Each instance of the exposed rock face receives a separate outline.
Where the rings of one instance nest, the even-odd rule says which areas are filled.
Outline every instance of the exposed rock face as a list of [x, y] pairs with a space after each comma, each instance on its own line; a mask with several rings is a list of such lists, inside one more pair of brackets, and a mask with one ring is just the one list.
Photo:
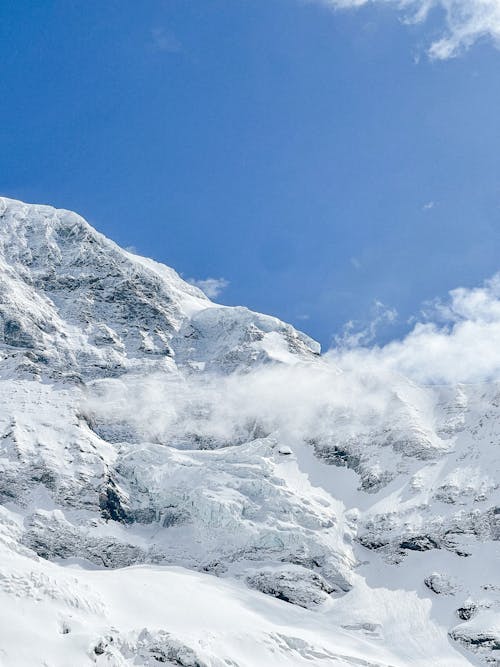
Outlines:
[[[277, 318], [215, 304], [167, 267], [121, 250], [73, 213], [0, 198], [0, 547], [10, 570], [0, 570], [0, 593], [74, 609], [79, 621], [57, 609], [59, 633], [69, 641], [85, 631], [87, 664], [173, 664], [197, 666], [268, 664], [270, 654], [279, 664], [382, 665], [437, 665], [495, 664], [498, 655], [500, 502], [500, 388], [495, 385], [436, 388], [418, 386], [402, 378], [362, 377], [363, 400], [341, 400], [308, 388], [308, 377], [325, 376], [332, 385], [348, 381], [319, 356], [319, 345]], [[72, 571], [45, 561], [103, 569], [139, 566], [132, 576], [144, 582], [152, 571], [161, 580], [160, 566], [178, 566], [219, 578], [222, 597], [231, 585], [246, 608], [273, 610], [284, 600], [292, 633], [258, 620], [259, 632], [247, 645], [267, 647], [255, 663], [233, 659], [234, 643], [221, 658], [208, 639], [137, 624], [119, 632], [105, 620], [107, 606]], [[307, 401], [307, 415], [299, 399], [291, 407], [280, 403], [280, 387]], [[421, 632], [437, 637], [435, 646], [414, 638], [413, 618], [421, 619]], [[396, 633], [410, 652], [394, 648], [387, 636]], [[300, 635], [310, 622], [314, 631]]]
[[[333, 591], [342, 592], [342, 590], [331, 585], [316, 573], [296, 567], [296, 568], [289, 567], [285, 569], [266, 569], [247, 576], [246, 581], [250, 587], [289, 603], [298, 605], [305, 608], [313, 608], [323, 603]], [[347, 583], [346, 590], [350, 588]]]
[[319, 354], [319, 345], [276, 318], [253, 313], [244, 308], [225, 308], [211, 303], [201, 291], [185, 282], [172, 270], [155, 262], [125, 252], [93, 229], [78, 215], [44, 206], [30, 206], [2, 198], [0, 206], [2, 231], [0, 242], [2, 304], [0, 312], [4, 346], [19, 350], [14, 360], [22, 372], [22, 361], [31, 360], [33, 372], [53, 377], [75, 373], [85, 379], [116, 376], [134, 368], [169, 367], [174, 353], [179, 357], [179, 363], [201, 361], [227, 372], [241, 364], [271, 358], [266, 348], [277, 347], [284, 356]]

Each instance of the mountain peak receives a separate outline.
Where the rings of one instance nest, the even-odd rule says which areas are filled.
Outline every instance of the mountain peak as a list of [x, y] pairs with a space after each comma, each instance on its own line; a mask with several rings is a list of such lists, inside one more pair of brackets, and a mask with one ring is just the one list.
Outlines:
[[2, 634], [2, 657], [8, 665], [38, 665], [40, 655], [56, 667], [94, 663], [121, 665], [164, 663], [191, 665], [303, 665], [312, 661], [327, 665], [394, 667], [464, 667], [469, 664], [493, 664], [500, 640], [498, 617], [499, 466], [497, 448], [500, 414], [498, 387], [424, 387], [389, 373], [346, 367], [341, 374], [328, 357], [318, 359], [319, 345], [283, 321], [245, 309], [215, 304], [170, 268], [122, 250], [73, 212], [1, 199], [0, 210], [0, 558], [0, 610], [9, 610], [2, 627], [37, 627], [36, 641], [24, 643], [16, 632]]
[[[37, 374], [69, 372], [84, 377], [116, 375], [142, 365], [171, 369], [176, 362], [184, 364], [199, 363], [201, 355], [214, 370], [223, 372], [243, 364], [306, 358], [319, 352], [319, 346], [306, 336], [278, 319], [248, 311], [214, 304], [197, 288], [183, 280], [174, 270], [159, 263], [127, 252], [95, 230], [79, 215], [66, 210], [0, 198], [0, 259], [4, 267], [0, 285], [5, 298], [0, 308], [4, 348], [15, 354], [21, 368]], [[39, 363], [36, 358], [50, 358], [50, 364]]]

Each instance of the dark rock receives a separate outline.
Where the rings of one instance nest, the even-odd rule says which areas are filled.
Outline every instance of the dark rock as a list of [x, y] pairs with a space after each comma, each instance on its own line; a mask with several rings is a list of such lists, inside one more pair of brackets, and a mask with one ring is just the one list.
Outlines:
[[459, 642], [467, 648], [472, 649], [492, 651], [500, 651], [500, 637], [490, 633], [483, 633], [479, 632], [476, 634], [469, 634], [463, 631], [459, 627], [449, 632], [449, 636], [454, 640]]
[[6, 320], [4, 323], [4, 340], [5, 344], [15, 347], [21, 347], [34, 348], [34, 341], [33, 337], [30, 333], [23, 329], [20, 323], [14, 320]]
[[354, 470], [357, 470], [361, 462], [360, 457], [351, 453], [349, 449], [336, 445], [329, 446], [327, 445], [318, 445], [316, 442], [314, 448], [316, 456], [329, 465], [334, 465], [338, 467], [347, 467]]
[[51, 490], [55, 490], [57, 485], [57, 479], [55, 475], [52, 471], [48, 470], [41, 470], [43, 471], [33, 473], [32, 480], [43, 485]]
[[408, 539], [400, 543], [400, 548], [404, 550], [419, 551], [427, 551], [433, 549], [440, 549], [440, 546], [432, 537], [423, 535], [425, 536], [416, 536]]
[[387, 546], [389, 544], [388, 540], [385, 540], [381, 538], [376, 538], [371, 535], [363, 535], [358, 538], [358, 542], [363, 546], [368, 549], [373, 550], [377, 550]]
[[105, 650], [105, 646], [103, 642], [101, 640], [94, 648], [94, 652], [96, 655], [100, 655], [104, 654]]
[[164, 509], [162, 513], [162, 527], [170, 527], [184, 524], [188, 522], [190, 518], [189, 514], [186, 511], [178, 507], [172, 506]]
[[101, 516], [105, 519], [127, 524], [134, 522], [129, 512], [124, 505], [124, 498], [120, 493], [112, 479], [109, 479], [106, 486], [99, 494], [99, 504], [101, 511]]
[[343, 592], [331, 585], [319, 574], [308, 570], [295, 568], [288, 570], [263, 570], [247, 577], [246, 581], [249, 586], [265, 594], [269, 595], [285, 602], [306, 608], [312, 608], [322, 603], [334, 592]]
[[470, 603], [464, 605], [456, 610], [457, 615], [461, 620], [466, 621], [470, 620], [477, 612], [477, 607], [474, 603]]
[[130, 510], [129, 515], [132, 521], [136, 523], [146, 524], [150, 524], [157, 520], [157, 514], [155, 510], [149, 506], [145, 508], [138, 508]]

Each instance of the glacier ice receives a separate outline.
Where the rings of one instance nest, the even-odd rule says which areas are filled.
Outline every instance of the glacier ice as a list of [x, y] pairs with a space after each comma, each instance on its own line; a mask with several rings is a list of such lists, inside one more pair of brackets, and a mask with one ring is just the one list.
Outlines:
[[0, 198], [0, 665], [153, 665], [158, 663], [194, 666], [324, 665], [370, 667], [500, 665], [500, 384], [491, 382], [430, 386], [383, 368], [342, 368], [338, 357], [321, 356], [317, 343], [276, 318], [214, 303], [166, 266], [124, 251], [71, 212]]

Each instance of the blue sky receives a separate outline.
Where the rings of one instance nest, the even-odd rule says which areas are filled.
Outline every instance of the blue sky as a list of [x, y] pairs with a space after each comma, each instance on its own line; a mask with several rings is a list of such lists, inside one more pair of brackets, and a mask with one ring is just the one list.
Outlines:
[[408, 26], [390, 0], [371, 3], [357, 9], [334, 10], [335, 1], [266, 0], [50, 1], [3, 0], [0, 7], [2, 101], [0, 105], [0, 194], [77, 210], [113, 240], [172, 266], [188, 279], [224, 278], [229, 284], [217, 299], [277, 315], [311, 334], [326, 346], [350, 319], [363, 326], [374, 316], [377, 301], [399, 312], [395, 322], [379, 331], [379, 341], [402, 333], [423, 302], [460, 285], [474, 286], [500, 269], [500, 55], [490, 39], [479, 40], [453, 58], [429, 59], [428, 47], [448, 31], [439, 1], [426, 20]]

